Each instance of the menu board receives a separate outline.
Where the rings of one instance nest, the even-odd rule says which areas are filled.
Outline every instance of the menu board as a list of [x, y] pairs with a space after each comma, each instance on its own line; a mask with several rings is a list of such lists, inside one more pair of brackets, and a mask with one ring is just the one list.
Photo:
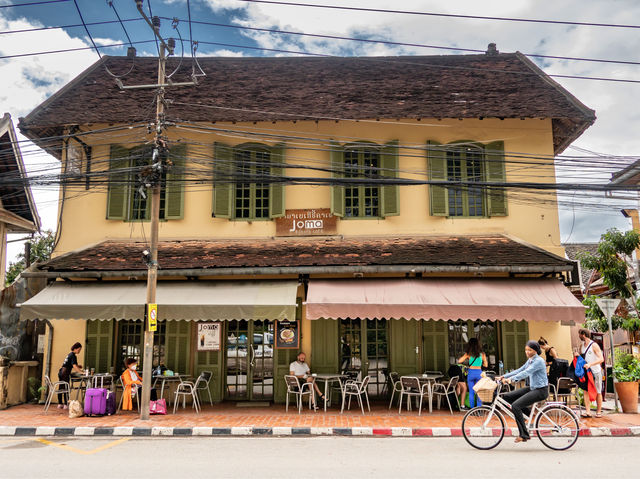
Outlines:
[[221, 326], [220, 322], [198, 322], [197, 341], [197, 351], [220, 351]]
[[298, 321], [276, 321], [276, 328], [275, 347], [278, 349], [295, 349], [299, 348], [299, 344], [300, 334]]

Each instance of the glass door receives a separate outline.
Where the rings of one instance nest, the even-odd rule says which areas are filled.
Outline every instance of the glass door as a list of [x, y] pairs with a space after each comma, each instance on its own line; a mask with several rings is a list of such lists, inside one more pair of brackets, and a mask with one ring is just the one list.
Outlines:
[[225, 399], [242, 401], [249, 400], [273, 400], [274, 321], [257, 321], [234, 320], [227, 322], [226, 343], [226, 384]]
[[360, 378], [370, 375], [368, 394], [372, 398], [384, 396], [386, 379], [388, 372], [388, 321], [384, 319], [363, 320], [347, 318], [340, 321], [340, 369], [342, 373], [360, 374]]

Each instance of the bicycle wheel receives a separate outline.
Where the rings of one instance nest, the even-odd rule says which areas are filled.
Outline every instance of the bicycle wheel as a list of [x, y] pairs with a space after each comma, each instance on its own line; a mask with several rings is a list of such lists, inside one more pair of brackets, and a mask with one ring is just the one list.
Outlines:
[[505, 432], [505, 423], [501, 414], [497, 411], [491, 412], [491, 408], [487, 406], [480, 406], [468, 411], [465, 415], [462, 422], [462, 432], [465, 439], [472, 447], [483, 450], [488, 450], [497, 446], [503, 439]]
[[535, 423], [535, 427], [538, 436], [542, 443], [547, 447], [554, 450], [565, 450], [574, 445], [578, 438], [579, 432], [579, 425], [578, 420], [574, 413], [567, 408], [562, 406], [549, 406], [542, 409], [538, 414]]

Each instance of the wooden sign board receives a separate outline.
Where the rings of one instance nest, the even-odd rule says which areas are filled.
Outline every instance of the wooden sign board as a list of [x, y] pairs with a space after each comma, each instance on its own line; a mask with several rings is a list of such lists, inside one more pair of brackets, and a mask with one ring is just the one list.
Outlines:
[[276, 218], [276, 236], [320, 236], [337, 234], [337, 217], [331, 214], [331, 209], [302, 209], [286, 210], [284, 217]]

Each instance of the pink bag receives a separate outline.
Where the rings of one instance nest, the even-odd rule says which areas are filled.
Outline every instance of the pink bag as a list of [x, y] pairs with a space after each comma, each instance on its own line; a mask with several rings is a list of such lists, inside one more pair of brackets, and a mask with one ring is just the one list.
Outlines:
[[150, 414], [153, 415], [166, 415], [167, 413], [167, 408], [165, 399], [161, 399], [154, 401], [150, 401]]

